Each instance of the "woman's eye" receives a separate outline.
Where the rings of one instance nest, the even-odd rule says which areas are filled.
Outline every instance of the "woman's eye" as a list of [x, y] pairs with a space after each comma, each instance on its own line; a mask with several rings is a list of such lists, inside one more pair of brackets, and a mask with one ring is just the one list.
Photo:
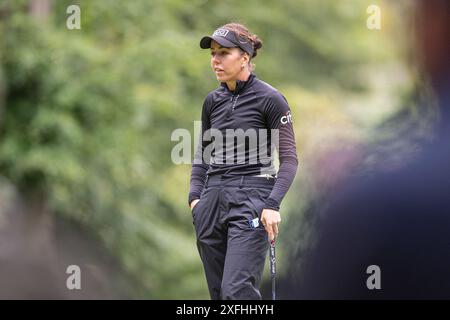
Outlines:
[[211, 52], [211, 56], [216, 56], [214, 55], [222, 56], [226, 55], [229, 53], [225, 51], [221, 52]]

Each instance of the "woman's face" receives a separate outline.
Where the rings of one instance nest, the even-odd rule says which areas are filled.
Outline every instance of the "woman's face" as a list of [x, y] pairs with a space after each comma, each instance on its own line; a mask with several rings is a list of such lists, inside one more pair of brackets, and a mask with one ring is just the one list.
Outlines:
[[216, 76], [217, 80], [221, 82], [234, 81], [239, 78], [237, 77], [243, 69], [241, 67], [243, 64], [246, 65], [246, 55], [238, 48], [229, 48], [221, 47], [216, 41], [211, 41], [211, 66]]

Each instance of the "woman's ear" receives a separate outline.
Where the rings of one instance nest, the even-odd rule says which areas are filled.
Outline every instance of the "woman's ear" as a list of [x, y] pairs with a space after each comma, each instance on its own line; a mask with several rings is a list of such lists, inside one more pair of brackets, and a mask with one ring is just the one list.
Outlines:
[[248, 65], [250, 59], [248, 53], [244, 53], [242, 56], [242, 65]]
[[248, 64], [250, 60], [250, 57], [248, 53], [245, 53], [244, 57], [245, 55], [245, 63]]

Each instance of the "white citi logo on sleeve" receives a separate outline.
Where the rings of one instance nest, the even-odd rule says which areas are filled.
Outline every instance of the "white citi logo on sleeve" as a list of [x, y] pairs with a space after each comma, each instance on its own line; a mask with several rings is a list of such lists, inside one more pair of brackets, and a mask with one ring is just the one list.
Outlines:
[[290, 111], [288, 111], [285, 116], [281, 117], [280, 121], [281, 121], [282, 124], [293, 123], [292, 116]]

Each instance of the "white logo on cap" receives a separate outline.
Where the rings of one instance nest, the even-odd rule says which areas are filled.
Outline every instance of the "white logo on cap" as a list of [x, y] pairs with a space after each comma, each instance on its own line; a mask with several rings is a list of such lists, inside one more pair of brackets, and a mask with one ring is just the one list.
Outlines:
[[219, 36], [224, 37], [228, 34], [229, 30], [225, 29], [217, 29], [213, 34], [213, 36]]

